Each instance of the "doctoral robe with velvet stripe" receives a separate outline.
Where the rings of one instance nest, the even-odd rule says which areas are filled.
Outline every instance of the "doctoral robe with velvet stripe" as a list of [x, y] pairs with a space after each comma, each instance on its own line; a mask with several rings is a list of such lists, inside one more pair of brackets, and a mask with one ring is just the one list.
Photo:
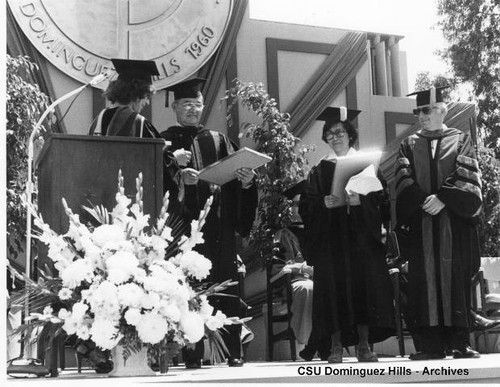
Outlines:
[[381, 229], [383, 218], [389, 214], [385, 209], [388, 205], [387, 195], [382, 191], [360, 196], [361, 205], [328, 209], [324, 206], [324, 196], [329, 195], [335, 171], [335, 163], [323, 159], [319, 165], [312, 168], [300, 200], [299, 212], [305, 225], [306, 259], [308, 264], [314, 266], [313, 321], [313, 333], [321, 338], [328, 338], [335, 332], [340, 331], [343, 346], [350, 346], [358, 343], [357, 325], [369, 325], [369, 343], [380, 342], [394, 334], [393, 293], [385, 258], [386, 250], [382, 242]]
[[[195, 185], [179, 185], [183, 194], [171, 199], [178, 207], [176, 213], [180, 213], [188, 227], [192, 219], [197, 219], [207, 199], [213, 194], [213, 202], [205, 224], [202, 228], [204, 243], [194, 248], [212, 262], [212, 268], [207, 281], [219, 283], [229, 279], [238, 280], [238, 272], [236, 240], [235, 231], [244, 237], [248, 234], [254, 221], [257, 202], [257, 190], [254, 183], [249, 189], [243, 189], [240, 182], [235, 179], [220, 187], [201, 180]], [[188, 167], [200, 170], [209, 165], [234, 152], [235, 147], [226, 135], [218, 132], [207, 130], [202, 127], [188, 127], [174, 126], [161, 133], [162, 137], [171, 143], [169, 149], [173, 152], [179, 149], [191, 150], [192, 158]], [[224, 293], [231, 293], [231, 297], [211, 297], [209, 301], [216, 310], [220, 310], [228, 316], [242, 316], [245, 312], [241, 305], [237, 285], [227, 289]], [[222, 336], [229, 353], [229, 358], [242, 358], [241, 333], [241, 324], [225, 326]], [[197, 361], [203, 354], [203, 341], [199, 341], [194, 350], [183, 350], [183, 357], [186, 362]]]
[[[471, 137], [467, 134], [455, 129], [446, 127], [442, 130], [434, 131], [422, 131], [404, 140], [401, 145], [395, 170], [396, 178], [396, 211], [398, 225], [407, 227], [410, 232], [411, 256], [407, 257], [409, 261], [408, 317], [416, 327], [443, 326], [469, 328], [470, 290], [472, 276], [478, 270], [480, 258], [476, 220], [482, 204], [480, 174]], [[437, 215], [431, 216], [420, 208], [430, 194], [435, 194], [446, 205]]]
[[[213, 195], [214, 200], [205, 225], [203, 229], [205, 244], [196, 248], [212, 262], [213, 266], [209, 280], [219, 282], [229, 279], [237, 280], [237, 272], [235, 232], [237, 232], [242, 236], [247, 236], [253, 224], [257, 202], [257, 190], [254, 183], [249, 189], [243, 189], [240, 182], [235, 179], [220, 187], [200, 180], [197, 185], [186, 185], [182, 188], [185, 192], [179, 205], [181, 209], [179, 211], [189, 226], [191, 219], [196, 219], [208, 198]], [[174, 126], [161, 133], [162, 137], [171, 143], [170, 148], [172, 152], [178, 149], [183, 149], [191, 151], [192, 157], [188, 167], [200, 170], [209, 165], [234, 152], [236, 147], [227, 136], [219, 132], [207, 130], [203, 128]]]

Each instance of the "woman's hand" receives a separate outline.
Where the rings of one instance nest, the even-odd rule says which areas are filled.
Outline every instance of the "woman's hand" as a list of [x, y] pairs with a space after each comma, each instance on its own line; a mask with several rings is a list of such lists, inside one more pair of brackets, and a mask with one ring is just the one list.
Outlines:
[[347, 192], [346, 193], [346, 200], [349, 204], [351, 206], [360, 205], [360, 199], [359, 194], [351, 191]]
[[329, 209], [334, 208], [335, 204], [339, 201], [339, 198], [333, 195], [328, 195], [324, 197], [324, 201], [325, 207]]
[[192, 168], [186, 168], [181, 171], [181, 177], [185, 185], [193, 185], [197, 184], [199, 180], [198, 178], [199, 172], [196, 170]]

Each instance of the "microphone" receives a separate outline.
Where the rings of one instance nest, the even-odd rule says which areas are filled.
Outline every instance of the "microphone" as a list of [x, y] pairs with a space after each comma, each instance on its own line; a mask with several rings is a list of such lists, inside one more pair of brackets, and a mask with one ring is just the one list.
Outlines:
[[88, 84], [92, 86], [94, 86], [100, 83], [105, 80], [109, 77], [109, 74], [107, 73], [101, 73], [92, 79]]

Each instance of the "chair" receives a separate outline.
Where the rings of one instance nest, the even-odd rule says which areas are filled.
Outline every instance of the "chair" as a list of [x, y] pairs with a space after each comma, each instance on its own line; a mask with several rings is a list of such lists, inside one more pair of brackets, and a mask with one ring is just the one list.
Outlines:
[[[472, 307], [476, 313], [491, 320], [500, 320], [500, 257], [483, 257], [481, 260], [481, 267], [472, 280]], [[485, 348], [485, 352], [489, 353], [488, 342], [488, 338], [490, 334], [500, 334], [500, 328], [494, 328], [486, 331], [472, 332], [476, 347], [477, 347], [479, 337], [483, 337]]]
[[[281, 245], [275, 241], [272, 253], [266, 260], [267, 299], [268, 361], [273, 361], [274, 357], [274, 344], [283, 340], [288, 340], [290, 345], [291, 357], [294, 362], [296, 359], [296, 348], [295, 335], [291, 325], [291, 319], [292, 315], [291, 310], [292, 296], [291, 273], [285, 273], [276, 269], [277, 266], [283, 266], [285, 262], [281, 257]], [[286, 328], [276, 334], [274, 324], [278, 323], [286, 323]]]
[[387, 240], [386, 244], [387, 248], [387, 257], [389, 269], [389, 273], [393, 287], [394, 301], [394, 307], [396, 331], [400, 356], [405, 357], [405, 349], [403, 329], [403, 318], [401, 308], [400, 274], [404, 260], [401, 256], [401, 254], [396, 234], [393, 230], [387, 233]]

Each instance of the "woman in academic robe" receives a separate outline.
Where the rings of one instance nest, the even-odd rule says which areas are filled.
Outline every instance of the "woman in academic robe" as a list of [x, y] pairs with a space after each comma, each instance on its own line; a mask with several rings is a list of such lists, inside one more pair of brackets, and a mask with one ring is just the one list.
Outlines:
[[109, 101], [110, 106], [102, 110], [93, 122], [89, 132], [90, 135], [114, 136], [121, 136], [147, 138], [161, 138], [155, 127], [144, 117], [140, 113], [143, 108], [149, 103], [149, 100], [154, 91], [152, 80], [152, 75], [159, 75], [155, 61], [132, 60], [126, 59], [112, 59], [112, 62], [118, 75], [117, 79], [111, 81], [104, 93], [105, 98]]
[[[111, 59], [119, 78], [110, 82], [104, 93], [105, 98], [111, 105], [102, 110], [94, 120], [89, 131], [89, 135], [118, 136], [162, 139], [158, 131], [140, 112], [149, 102], [150, 98], [154, 91], [154, 87], [152, 83], [152, 76], [159, 75], [156, 63], [152, 61], [121, 59]], [[165, 145], [163, 161], [163, 191], [177, 191], [177, 184], [175, 180], [175, 176], [179, 169], [174, 157]]]
[[388, 198], [384, 190], [363, 195], [352, 194], [346, 197], [345, 204], [342, 198], [332, 195], [332, 184], [336, 166], [334, 161], [337, 157], [355, 154], [353, 146], [357, 139], [357, 133], [351, 122], [358, 115], [360, 111], [328, 107], [317, 119], [325, 121], [322, 138], [333, 150], [316, 166], [310, 172], [304, 192], [301, 196], [299, 211], [305, 225], [306, 239], [306, 257], [308, 264], [314, 266], [313, 329], [319, 337], [332, 337], [331, 355], [327, 358], [329, 363], [342, 363], [343, 347], [357, 345], [357, 357], [360, 362], [378, 362], [377, 356], [370, 350], [370, 344], [382, 341], [394, 334], [394, 316], [392, 306], [392, 288], [385, 260], [385, 247], [382, 241], [382, 222], [389, 219]]

